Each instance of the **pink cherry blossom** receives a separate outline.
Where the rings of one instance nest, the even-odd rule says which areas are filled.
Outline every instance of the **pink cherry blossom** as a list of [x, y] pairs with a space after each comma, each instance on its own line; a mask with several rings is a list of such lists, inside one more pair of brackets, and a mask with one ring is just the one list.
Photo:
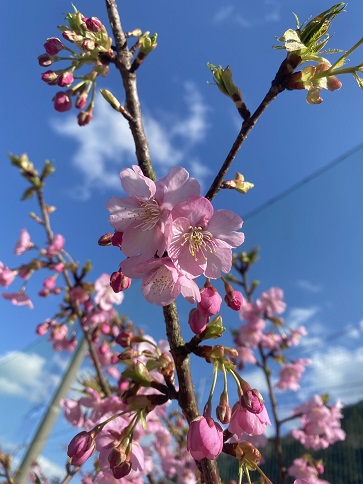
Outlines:
[[236, 434], [238, 438], [244, 433], [251, 435], [259, 435], [264, 433], [266, 429], [267, 425], [271, 425], [266, 408], [265, 406], [260, 413], [256, 414], [250, 412], [243, 408], [239, 403], [235, 404], [232, 410], [232, 414], [231, 421], [229, 425], [228, 429], [232, 434]]
[[187, 436], [187, 449], [195, 460], [200, 460], [204, 458], [212, 460], [216, 458], [221, 453], [223, 445], [223, 430], [219, 424], [209, 417], [199, 416], [191, 422]]
[[302, 429], [294, 429], [291, 433], [294, 438], [299, 441], [307, 448], [318, 450], [326, 448], [337, 441], [345, 440], [345, 433], [341, 428], [340, 420], [343, 416], [341, 411], [342, 405], [340, 400], [330, 408], [324, 404], [323, 399], [318, 395], [316, 395], [307, 402], [293, 409], [294, 414], [302, 414], [301, 419]]
[[24, 227], [23, 229], [21, 229], [20, 237], [16, 244], [14, 249], [14, 253], [17, 255], [21, 255], [34, 246], [34, 245], [31, 241], [30, 236], [28, 232]]
[[160, 306], [166, 306], [175, 300], [180, 294], [192, 304], [200, 300], [200, 294], [198, 286], [192, 279], [189, 274], [177, 269], [169, 258], [165, 257], [157, 259], [150, 259], [149, 261], [138, 263], [138, 258], [128, 258], [120, 264], [121, 269], [124, 274], [132, 278], [142, 278], [142, 291], [145, 298], [148, 302], [156, 304]]
[[167, 176], [155, 183], [143, 174], [140, 168], [135, 165], [132, 170], [128, 168], [121, 171], [120, 176], [123, 188], [129, 197], [121, 198], [113, 197], [107, 202], [106, 207], [110, 214], [110, 223], [118, 232], [122, 232], [122, 249], [125, 255], [129, 257], [140, 255], [143, 261], [152, 258], [156, 254], [161, 258], [166, 248], [164, 232], [166, 222], [170, 216], [171, 211], [175, 205], [193, 195], [199, 195], [200, 191], [199, 183], [195, 179], [191, 178], [185, 169], [178, 167], [172, 168]]
[[279, 380], [276, 385], [278, 389], [284, 390], [289, 389], [295, 391], [300, 388], [300, 382], [302, 374], [305, 370], [305, 367], [311, 363], [310, 359], [299, 358], [299, 359], [292, 363], [284, 364], [282, 368], [279, 373]]
[[60, 234], [55, 234], [51, 242], [46, 251], [46, 256], [51, 257], [55, 255], [60, 252], [63, 248], [65, 241], [64, 237]]
[[104, 272], [95, 282], [95, 289], [96, 293], [95, 298], [95, 302], [99, 305], [101, 309], [107, 311], [112, 309], [113, 305], [118, 305], [122, 303], [124, 296], [123, 292], [115, 293], [110, 285], [110, 276]]
[[17, 273], [17, 271], [12, 270], [7, 267], [4, 263], [0, 261], [0, 286], [7, 287], [12, 283]]
[[35, 308], [34, 307], [32, 302], [30, 299], [24, 292], [21, 291], [17, 293], [2, 293], [2, 296], [13, 304], [19, 306], [27, 306], [31, 309]]
[[281, 313], [285, 311], [286, 307], [286, 303], [283, 300], [284, 294], [282, 289], [277, 287], [273, 287], [267, 291], [265, 291], [260, 295], [259, 300], [263, 312], [265, 312], [268, 317], [272, 318]]
[[172, 212], [173, 221], [169, 220], [166, 230], [168, 254], [176, 266], [196, 277], [202, 274], [210, 278], [219, 278], [222, 272], [228, 273], [231, 269], [232, 259], [232, 249], [242, 244], [244, 240], [244, 234], [235, 231], [242, 227], [242, 219], [231, 211], [227, 210], [214, 210], [210, 201], [203, 197], [192, 197], [185, 201], [175, 206]]

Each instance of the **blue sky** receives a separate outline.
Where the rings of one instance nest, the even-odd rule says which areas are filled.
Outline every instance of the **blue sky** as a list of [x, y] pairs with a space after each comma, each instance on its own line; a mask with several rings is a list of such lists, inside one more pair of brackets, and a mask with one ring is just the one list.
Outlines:
[[[183, 165], [200, 180], [205, 191], [228, 151], [240, 127], [240, 121], [233, 104], [214, 87], [206, 83], [212, 80], [206, 63], [230, 65], [249, 109], [254, 110], [266, 92], [285, 53], [270, 49], [276, 42], [275, 38], [294, 25], [293, 10], [303, 20], [331, 6], [331, 2], [321, 1], [317, 12], [314, 0], [298, 2], [269, 0], [210, 2], [130, 2], [121, 6], [121, 20], [126, 31], [139, 27], [159, 34], [157, 48], [138, 73], [139, 90], [152, 157], [158, 176], [162, 176], [174, 165]], [[34, 240], [44, 241], [44, 234], [27, 216], [36, 206], [19, 200], [25, 185], [7, 159], [7, 152], [26, 153], [38, 167], [47, 157], [55, 162], [56, 172], [47, 185], [47, 202], [59, 208], [52, 216], [53, 231], [65, 234], [68, 250], [76, 260], [92, 259], [95, 276], [117, 269], [119, 253], [115, 250], [97, 247], [97, 237], [110, 229], [104, 204], [112, 195], [121, 196], [119, 170], [135, 163], [134, 150], [126, 122], [98, 98], [93, 121], [88, 127], [77, 128], [75, 110], [61, 114], [53, 110], [51, 100], [57, 90], [39, 80], [43, 69], [36, 64], [46, 38], [59, 35], [55, 25], [63, 23], [64, 13], [72, 8], [70, 2], [38, 0], [36, 5], [24, 1], [19, 16], [19, 4], [6, 4], [2, 38], [14, 41], [15, 47], [4, 48], [6, 75], [1, 76], [3, 119], [1, 126], [1, 142], [0, 212], [6, 228], [2, 231], [0, 259], [11, 267], [22, 261], [12, 254], [21, 227], [27, 227]], [[307, 372], [307, 392], [329, 389], [348, 403], [362, 398], [362, 384], [353, 369], [363, 361], [363, 351], [360, 344], [362, 329], [362, 257], [361, 253], [362, 151], [357, 151], [332, 169], [246, 220], [244, 226], [246, 251], [257, 244], [261, 249], [261, 260], [252, 275], [261, 281], [261, 290], [277, 285], [284, 288], [288, 310], [286, 316], [291, 324], [305, 324], [309, 332], [305, 348], [299, 349], [292, 357], [315, 357], [316, 365]], [[238, 169], [256, 186], [245, 198], [233, 193], [223, 193], [215, 199], [215, 207], [233, 209], [243, 217], [362, 142], [362, 114], [363, 96], [352, 77], [342, 77], [342, 90], [333, 93], [323, 92], [324, 103], [314, 107], [305, 102], [306, 92], [285, 92], [272, 104], [253, 130], [231, 169], [231, 178]], [[9, 415], [4, 429], [0, 430], [0, 444], [10, 447], [28, 438], [36, 418], [24, 418], [28, 411], [44, 399], [42, 387], [45, 378], [53, 386], [58, 378], [50, 375], [50, 366], [57, 375], [65, 365], [60, 355], [49, 365], [52, 353], [45, 341], [35, 342], [35, 326], [52, 314], [53, 301], [35, 299], [35, 310], [13, 307], [6, 301], [0, 301], [2, 336], [0, 342], [0, 408]], [[361, 23], [363, 4], [354, 0], [333, 24], [330, 47], [348, 49], [362, 36]], [[136, 282], [126, 296], [121, 310], [147, 331], [161, 339], [163, 332], [160, 309], [141, 304]], [[103, 2], [78, 1], [75, 6], [87, 16], [96, 16], [107, 22]], [[99, 87], [110, 89], [122, 102], [123, 96], [117, 72], [100, 81]], [[43, 454], [48, 460], [61, 464], [61, 434]], [[187, 338], [191, 333], [185, 322], [190, 307], [181, 301], [180, 312]], [[224, 315], [227, 327], [239, 325], [237, 317], [227, 311]], [[363, 60], [363, 50], [353, 54], [351, 62], [357, 64]], [[292, 402], [298, 397], [291, 393], [283, 401]], [[27, 292], [35, 296], [38, 290], [35, 286]], [[255, 386], [262, 383], [254, 373]], [[28, 363], [25, 378], [24, 361]]]

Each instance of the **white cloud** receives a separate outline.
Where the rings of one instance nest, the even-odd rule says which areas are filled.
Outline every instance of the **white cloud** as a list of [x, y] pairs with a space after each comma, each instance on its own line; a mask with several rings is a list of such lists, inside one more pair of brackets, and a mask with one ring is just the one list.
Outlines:
[[319, 310], [319, 308], [315, 306], [311, 306], [313, 307], [302, 308], [298, 308], [298, 307], [290, 309], [287, 318], [287, 322], [290, 326], [294, 328], [300, 325], [304, 324], [314, 316]]
[[[78, 187], [71, 187], [71, 194], [77, 198], [85, 200], [90, 197], [92, 189], [111, 188], [120, 189], [119, 172], [121, 168], [136, 164], [135, 149], [134, 144], [128, 124], [122, 116], [114, 111], [99, 97], [92, 123], [84, 128], [78, 128], [74, 113], [61, 122], [53, 122], [53, 127], [58, 133], [74, 139], [78, 145], [73, 159], [73, 163], [83, 175], [83, 181]], [[157, 170], [161, 175], [165, 175], [169, 168], [178, 164], [183, 164], [187, 169], [192, 166], [189, 160], [190, 152], [197, 143], [203, 140], [208, 127], [207, 118], [208, 110], [194, 84], [187, 82], [183, 85], [185, 89], [185, 102], [188, 108], [187, 115], [183, 117], [168, 113], [160, 114], [157, 118], [145, 109], [144, 119], [145, 131], [149, 141], [149, 145], [152, 161]]]
[[280, 19], [280, 3], [276, 0], [265, 0], [263, 4], [259, 3], [254, 5], [250, 3], [248, 15], [247, 17], [244, 6], [240, 7], [244, 14], [236, 12], [236, 8], [231, 5], [225, 6], [220, 8], [213, 14], [213, 23], [231, 22], [231, 21], [236, 23], [243, 28], [248, 29], [271, 22], [278, 22]]
[[322, 286], [311, 282], [306, 280], [298, 280], [296, 284], [297, 284], [298, 287], [308, 292], [314, 293], [318, 293], [322, 291]]
[[11, 351], [0, 358], [0, 364], [1, 368], [0, 377], [0, 393], [25, 398], [33, 402], [40, 402], [49, 396], [49, 387], [54, 388], [59, 381], [59, 376], [48, 374], [49, 361], [37, 354], [33, 353], [25, 353], [18, 351]]
[[363, 389], [359, 370], [363, 365], [363, 347], [352, 350], [342, 347], [341, 346], [327, 348], [320, 352], [315, 352], [311, 356], [313, 362], [304, 378], [304, 382], [311, 392], [320, 393], [329, 393], [333, 401], [340, 399], [346, 404], [357, 402], [363, 398]]
[[42, 470], [43, 474], [48, 478], [57, 478], [62, 479], [65, 477], [66, 473], [65, 467], [56, 464], [42, 455], [40, 456], [39, 456], [37, 460], [41, 470]]
[[225, 20], [230, 18], [234, 11], [234, 7], [230, 5], [228, 6], [222, 7], [216, 11], [213, 17], [213, 21], [219, 23], [217, 22], [222, 22]]

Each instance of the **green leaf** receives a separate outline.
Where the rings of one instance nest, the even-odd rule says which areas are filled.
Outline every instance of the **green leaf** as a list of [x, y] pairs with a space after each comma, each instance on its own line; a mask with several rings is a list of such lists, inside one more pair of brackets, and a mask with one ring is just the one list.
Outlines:
[[21, 198], [22, 202], [24, 200], [29, 199], [33, 196], [35, 192], [35, 188], [33, 187], [28, 187], [24, 192]]

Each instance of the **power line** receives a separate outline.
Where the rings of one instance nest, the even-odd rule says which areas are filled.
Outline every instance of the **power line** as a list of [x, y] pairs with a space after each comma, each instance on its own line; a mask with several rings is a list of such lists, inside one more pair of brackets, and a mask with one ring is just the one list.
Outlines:
[[355, 147], [347, 151], [337, 158], [333, 160], [321, 168], [313, 172], [309, 175], [305, 177], [298, 182], [292, 185], [292, 186], [276, 195], [249, 212], [244, 216], [243, 215], [243, 220], [247, 220], [255, 216], [272, 205], [276, 203], [289, 195], [304, 185], [317, 178], [323, 174], [327, 172], [344, 161], [351, 156], [357, 153], [363, 149], [363, 142]]

